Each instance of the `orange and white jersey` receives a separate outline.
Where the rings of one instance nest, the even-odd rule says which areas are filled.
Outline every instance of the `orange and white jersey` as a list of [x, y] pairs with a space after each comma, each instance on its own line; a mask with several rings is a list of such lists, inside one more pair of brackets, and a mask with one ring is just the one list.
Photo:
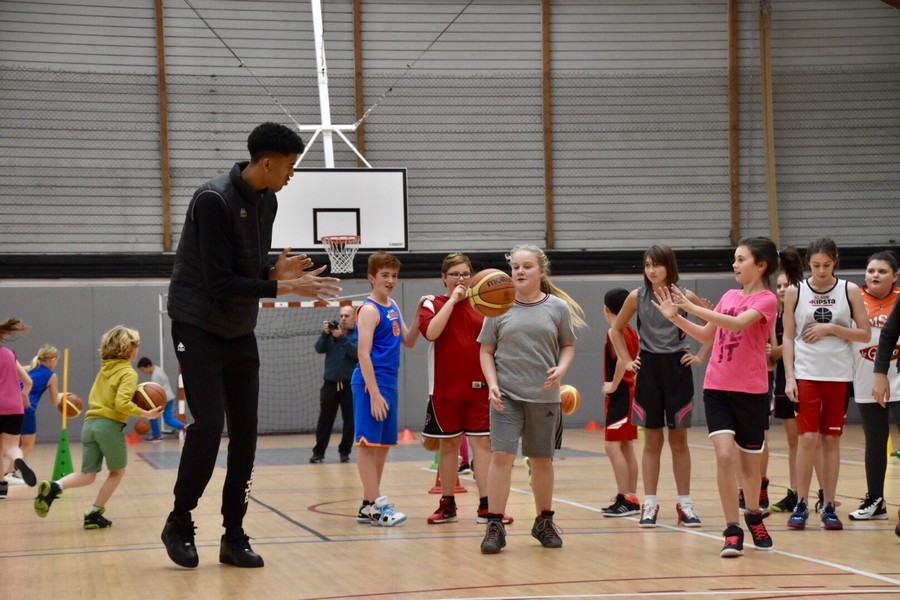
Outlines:
[[[900, 297], [900, 287], [894, 287], [885, 298], [881, 299], [876, 298], [868, 293], [867, 289], [864, 285], [861, 289], [872, 333], [871, 339], [866, 343], [852, 342], [854, 374], [854, 395], [857, 403], [873, 403], [872, 390], [874, 379], [874, 361], [879, 343], [881, 331], [894, 306]], [[900, 354], [900, 344], [894, 350], [891, 357], [891, 364], [888, 369], [888, 375], [890, 386], [890, 402], [900, 401], [900, 375], [897, 371], [897, 361]]]

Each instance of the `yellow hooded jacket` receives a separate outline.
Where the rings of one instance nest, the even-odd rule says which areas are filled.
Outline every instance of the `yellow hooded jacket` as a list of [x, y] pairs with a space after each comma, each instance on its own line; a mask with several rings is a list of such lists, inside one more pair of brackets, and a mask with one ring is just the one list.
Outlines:
[[128, 416], [140, 417], [144, 411], [132, 401], [138, 382], [138, 375], [128, 359], [108, 359], [102, 361], [101, 368], [96, 377], [89, 395], [89, 408], [84, 419], [106, 418], [127, 424]]

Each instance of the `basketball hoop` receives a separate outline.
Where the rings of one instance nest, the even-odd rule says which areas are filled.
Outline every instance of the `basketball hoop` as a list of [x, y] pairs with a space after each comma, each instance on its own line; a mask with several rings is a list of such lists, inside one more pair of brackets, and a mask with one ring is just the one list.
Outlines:
[[322, 236], [322, 244], [330, 260], [330, 269], [331, 273], [353, 273], [353, 260], [356, 253], [359, 248], [361, 239], [360, 236], [342, 235]]

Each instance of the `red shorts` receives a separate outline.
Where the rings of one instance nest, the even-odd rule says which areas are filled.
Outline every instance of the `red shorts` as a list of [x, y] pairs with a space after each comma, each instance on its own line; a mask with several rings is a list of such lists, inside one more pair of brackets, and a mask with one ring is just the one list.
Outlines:
[[798, 433], [804, 433], [817, 432], [823, 435], [842, 435], [843, 429], [846, 419], [848, 399], [848, 382], [829, 381], [797, 380], [798, 389], [799, 407], [796, 418], [797, 422]]
[[490, 431], [490, 423], [489, 402], [483, 390], [479, 398], [472, 398], [464, 400], [450, 399], [437, 396], [430, 396], [426, 412], [426, 420], [423, 434], [427, 437], [444, 438], [455, 437], [464, 433], [478, 435], [488, 435]]
[[616, 390], [605, 398], [605, 410], [606, 414], [604, 436], [605, 441], [618, 442], [636, 440], [638, 436], [638, 427], [631, 422], [635, 385], [621, 382]]

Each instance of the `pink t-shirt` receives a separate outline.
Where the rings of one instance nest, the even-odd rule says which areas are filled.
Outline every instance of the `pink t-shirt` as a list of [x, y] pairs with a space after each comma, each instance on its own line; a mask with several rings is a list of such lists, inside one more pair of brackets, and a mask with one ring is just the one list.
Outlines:
[[10, 349], [6, 347], [0, 346], [0, 415], [16, 415], [24, 413], [24, 408], [17, 366], [17, 359], [15, 353]]
[[715, 308], [716, 312], [727, 315], [736, 316], [748, 310], [755, 310], [762, 314], [762, 318], [740, 332], [734, 332], [721, 328], [717, 328], [704, 383], [704, 389], [760, 394], [768, 392], [768, 369], [765, 348], [769, 341], [777, 309], [777, 296], [770, 289], [750, 295], [744, 295], [741, 289], [733, 289], [724, 294]]

